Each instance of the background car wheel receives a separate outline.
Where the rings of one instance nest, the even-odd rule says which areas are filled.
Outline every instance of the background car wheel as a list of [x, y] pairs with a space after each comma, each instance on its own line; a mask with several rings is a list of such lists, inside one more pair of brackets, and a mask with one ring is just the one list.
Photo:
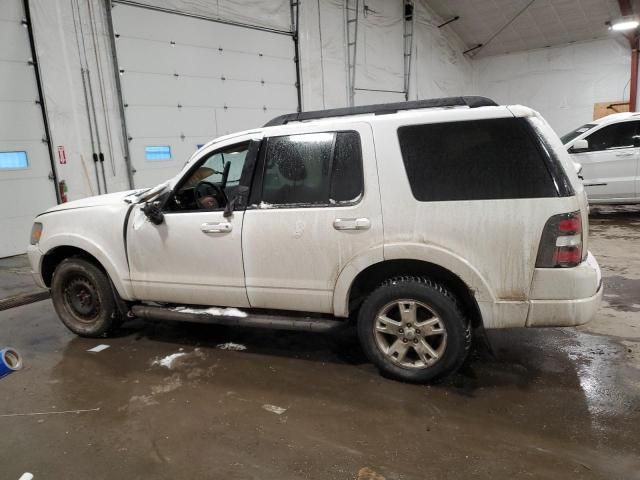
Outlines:
[[361, 344], [366, 354], [382, 373], [399, 380], [418, 383], [430, 381], [452, 373], [462, 365], [468, 353], [471, 342], [470, 327], [453, 295], [442, 286], [428, 279], [415, 277], [402, 277], [388, 280], [369, 295], [361, 307], [358, 318], [358, 333]]
[[109, 278], [102, 270], [92, 263], [79, 257], [72, 257], [64, 260], [59, 264], [53, 274], [51, 290], [54, 307], [58, 315], [67, 328], [78, 335], [86, 337], [98, 337], [108, 335], [119, 323], [120, 315]]

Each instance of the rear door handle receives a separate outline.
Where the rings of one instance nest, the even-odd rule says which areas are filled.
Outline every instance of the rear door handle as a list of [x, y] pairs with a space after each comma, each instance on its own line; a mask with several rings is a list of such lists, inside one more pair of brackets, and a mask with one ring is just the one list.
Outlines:
[[220, 222], [218, 223], [203, 223], [201, 226], [201, 231], [207, 234], [216, 233], [226, 233], [232, 231], [232, 227], [231, 223], [227, 222]]
[[636, 154], [634, 153], [619, 153], [614, 156], [619, 157], [628, 157], [633, 156]]
[[370, 228], [371, 224], [370, 220], [367, 218], [341, 218], [334, 220], [333, 225], [336, 230], [367, 230]]

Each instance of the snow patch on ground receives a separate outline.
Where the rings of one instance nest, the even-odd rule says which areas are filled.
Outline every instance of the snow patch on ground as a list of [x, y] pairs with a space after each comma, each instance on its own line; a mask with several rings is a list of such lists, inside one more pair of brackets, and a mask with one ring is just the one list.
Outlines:
[[283, 414], [288, 409], [280, 407], [279, 407], [275, 405], [265, 404], [261, 407], [265, 410], [276, 414], [279, 415]]
[[239, 317], [243, 318], [248, 316], [247, 313], [240, 310], [236, 308], [222, 308], [212, 307], [204, 309], [190, 308], [181, 306], [170, 309], [173, 311], [181, 313], [202, 314], [207, 314], [217, 316], [222, 316]]
[[234, 351], [241, 351], [246, 350], [247, 347], [241, 344], [237, 344], [232, 342], [228, 342], [226, 343], [217, 345], [218, 349]]
[[152, 362], [152, 365], [159, 365], [167, 368], [172, 369], [174, 364], [177, 359], [188, 354], [183, 352], [181, 353], [176, 353], [166, 356], [161, 359], [157, 359]]

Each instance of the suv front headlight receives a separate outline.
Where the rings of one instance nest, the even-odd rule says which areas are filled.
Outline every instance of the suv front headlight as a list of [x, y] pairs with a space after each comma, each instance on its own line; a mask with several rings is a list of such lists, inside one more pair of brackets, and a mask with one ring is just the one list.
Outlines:
[[30, 240], [30, 244], [33, 245], [37, 245], [41, 237], [42, 233], [43, 226], [42, 223], [36, 222], [35, 222], [32, 227]]

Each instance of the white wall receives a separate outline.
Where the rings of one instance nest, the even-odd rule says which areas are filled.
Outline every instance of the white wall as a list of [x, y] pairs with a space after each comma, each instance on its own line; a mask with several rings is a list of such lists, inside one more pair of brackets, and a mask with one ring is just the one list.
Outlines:
[[473, 62], [474, 89], [476, 93], [490, 97], [503, 104], [522, 104], [533, 108], [540, 112], [557, 132], [561, 135], [593, 119], [593, 103], [601, 102], [629, 100], [630, 50], [626, 40], [604, 39], [550, 48], [477, 59]]
[[[300, 27], [301, 66], [303, 82], [303, 105], [305, 110], [342, 107], [348, 103], [345, 21], [343, 0], [306, 0], [301, 4]], [[386, 90], [390, 92], [358, 90], [355, 97], [355, 104], [364, 104], [403, 101], [404, 95], [402, 91], [404, 87], [403, 4], [401, 0], [367, 0], [369, 12], [366, 16], [360, 11], [359, 19], [356, 61], [356, 89]], [[428, 7], [428, 0], [416, 0], [414, 10], [415, 19], [409, 100], [470, 94], [472, 90], [472, 62], [461, 53], [466, 49], [459, 38], [449, 28], [437, 29], [442, 20]]]

